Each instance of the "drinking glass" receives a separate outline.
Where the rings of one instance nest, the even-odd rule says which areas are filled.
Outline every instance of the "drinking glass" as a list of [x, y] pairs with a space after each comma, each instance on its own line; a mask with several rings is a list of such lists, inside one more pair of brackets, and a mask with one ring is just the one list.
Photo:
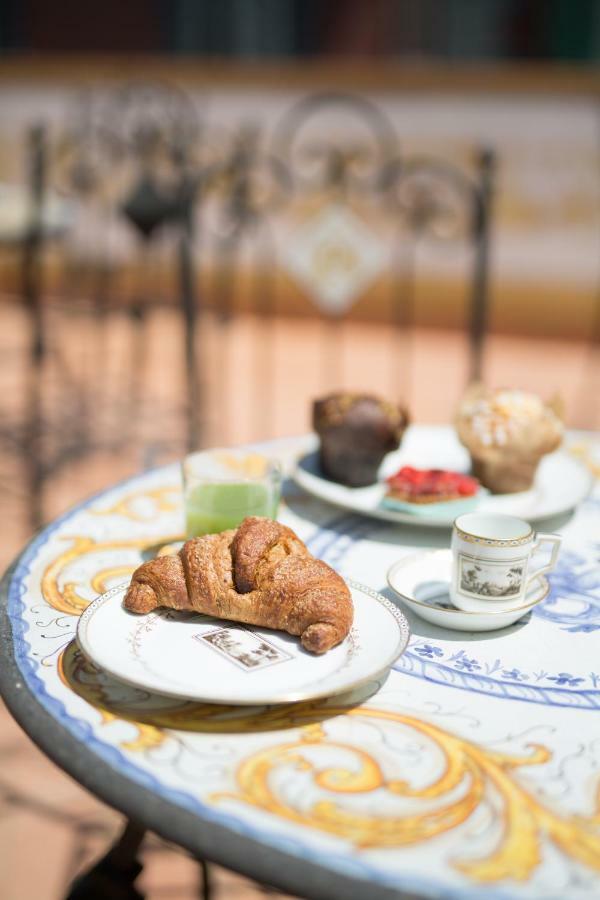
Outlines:
[[255, 515], [276, 518], [281, 493], [281, 468], [279, 462], [258, 454], [239, 449], [218, 449], [194, 453], [185, 457], [182, 464], [186, 534], [187, 538], [236, 528], [246, 516]]

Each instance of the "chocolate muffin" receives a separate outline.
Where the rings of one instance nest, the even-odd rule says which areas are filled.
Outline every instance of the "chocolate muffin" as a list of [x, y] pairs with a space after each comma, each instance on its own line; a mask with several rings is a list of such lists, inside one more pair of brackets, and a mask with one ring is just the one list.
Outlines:
[[387, 402], [371, 395], [344, 392], [331, 394], [313, 403], [313, 427], [320, 438], [320, 462], [323, 473], [330, 479], [352, 487], [360, 487], [370, 485], [376, 481], [380, 464], [387, 453], [398, 448], [404, 431], [408, 423], [407, 413], [401, 406]]

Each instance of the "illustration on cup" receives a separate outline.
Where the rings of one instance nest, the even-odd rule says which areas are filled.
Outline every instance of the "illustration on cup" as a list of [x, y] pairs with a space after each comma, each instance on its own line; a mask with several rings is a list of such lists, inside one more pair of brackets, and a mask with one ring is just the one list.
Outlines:
[[516, 597], [521, 593], [527, 566], [527, 558], [521, 558], [510, 560], [492, 560], [473, 557], [459, 553], [459, 590], [463, 593], [468, 595], [495, 599]]

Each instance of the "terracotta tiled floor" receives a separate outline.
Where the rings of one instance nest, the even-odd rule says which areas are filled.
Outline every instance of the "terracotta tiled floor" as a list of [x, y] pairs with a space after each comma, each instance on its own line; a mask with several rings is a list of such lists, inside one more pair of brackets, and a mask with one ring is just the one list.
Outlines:
[[[328, 336], [317, 322], [279, 320], [267, 329], [251, 318], [241, 318], [226, 326], [206, 319], [198, 346], [205, 364], [202, 382], [205, 401], [202, 418], [205, 444], [232, 443], [308, 430], [310, 398], [335, 386], [358, 387], [405, 398], [416, 421], [447, 422], [466, 379], [465, 338], [455, 333], [420, 332], [400, 341], [385, 327], [365, 324], [341, 326], [337, 373], [329, 357]], [[156, 310], [148, 319], [139, 366], [143, 389], [132, 413], [127, 411], [131, 366], [131, 324], [116, 316], [102, 346], [88, 325], [79, 321], [53, 322], [66, 364], [78, 374], [80, 388], [95, 387], [88, 413], [94, 421], [96, 438], [123, 437], [120, 447], [104, 447], [70, 459], [50, 477], [43, 493], [43, 515], [47, 521], [88, 494], [147, 465], [175, 459], [183, 452], [181, 334], [173, 312]], [[121, 826], [121, 817], [89, 795], [45, 758], [27, 738], [4, 709], [0, 707], [0, 900], [60, 900], [73, 877], [104, 851]], [[593, 368], [587, 347], [578, 344], [496, 337], [489, 341], [485, 371], [491, 383], [518, 385], [548, 394], [559, 388], [566, 402], [570, 424], [598, 428], [599, 365]], [[12, 424], [25, 413], [27, 324], [23, 312], [13, 303], [0, 305], [0, 432], [0, 485], [3, 515], [0, 521], [0, 569], [5, 567], [31, 533], [27, 511], [26, 456], [11, 443], [16, 433]], [[198, 897], [199, 869], [191, 859], [151, 837], [144, 848], [145, 871], [139, 881], [150, 899]], [[44, 372], [47, 415], [54, 421], [54, 438], [65, 442], [81, 410], [61, 389], [54, 364]], [[213, 866], [216, 900], [248, 900], [264, 895], [259, 886]], [[275, 370], [261, 381], [259, 355], [269, 355]]]

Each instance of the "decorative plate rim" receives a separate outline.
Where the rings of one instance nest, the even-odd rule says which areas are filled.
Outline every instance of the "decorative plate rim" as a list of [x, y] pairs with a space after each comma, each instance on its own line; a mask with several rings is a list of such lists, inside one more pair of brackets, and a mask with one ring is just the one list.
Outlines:
[[542, 595], [533, 601], [510, 609], [482, 611], [471, 611], [455, 609], [445, 609], [441, 607], [434, 607], [415, 598], [402, 593], [392, 582], [393, 575], [397, 569], [403, 568], [409, 563], [425, 555], [448, 555], [449, 550], [441, 548], [412, 554], [397, 561], [388, 569], [386, 576], [388, 585], [398, 597], [410, 604], [414, 604], [447, 615], [455, 616], [456, 614], [487, 617], [494, 616], [510, 615], [515, 612], [532, 608], [547, 598], [550, 589], [550, 585], [546, 577], [542, 574], [535, 576], [532, 580], [538, 581], [543, 589]]
[[377, 591], [352, 579], [344, 579], [349, 587], [374, 599], [390, 613], [394, 619], [399, 631], [398, 639], [394, 648], [383, 663], [367, 675], [334, 689], [317, 690], [309, 689], [293, 691], [274, 697], [256, 697], [249, 699], [232, 699], [210, 696], [205, 697], [180, 690], [157, 690], [119, 673], [110, 668], [96, 663], [86, 634], [89, 621], [100, 607], [127, 588], [128, 583], [123, 583], [108, 590], [91, 602], [78, 619], [76, 633], [77, 645], [86, 658], [103, 671], [120, 682], [165, 696], [190, 700], [200, 703], [222, 703], [233, 706], [267, 706], [284, 704], [335, 696], [348, 693], [376, 681], [388, 672], [408, 647], [411, 632], [408, 621], [397, 605]]

